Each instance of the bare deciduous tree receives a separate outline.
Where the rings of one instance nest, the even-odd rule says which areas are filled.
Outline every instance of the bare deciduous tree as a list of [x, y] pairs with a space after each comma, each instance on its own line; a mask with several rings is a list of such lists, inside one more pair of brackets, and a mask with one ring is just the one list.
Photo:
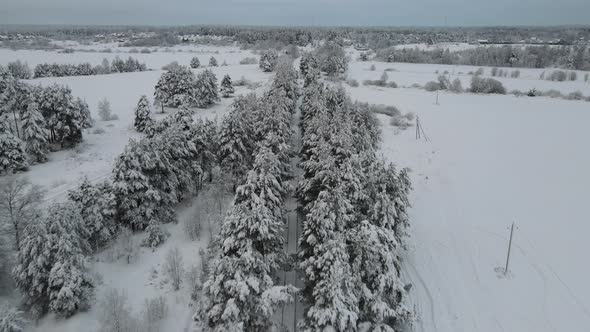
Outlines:
[[168, 252], [164, 266], [165, 272], [169, 278], [172, 284], [174, 290], [179, 290], [182, 281], [184, 270], [182, 256], [178, 248], [174, 248]]
[[15, 244], [15, 249], [19, 251], [20, 245], [20, 239], [22, 231], [28, 222], [40, 213], [36, 207], [43, 198], [44, 193], [40, 186], [32, 185], [25, 177], [11, 176], [0, 181], [0, 221], [2, 228], [6, 228], [9, 233], [14, 234]]

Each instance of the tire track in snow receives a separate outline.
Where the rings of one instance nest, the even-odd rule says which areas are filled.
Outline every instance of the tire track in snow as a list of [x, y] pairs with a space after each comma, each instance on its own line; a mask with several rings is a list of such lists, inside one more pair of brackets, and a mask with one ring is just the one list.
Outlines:
[[[426, 297], [428, 301], [429, 317], [431, 324], [432, 328], [437, 332], [437, 326], [435, 314], [435, 309], [434, 298], [427, 284], [421, 275], [416, 268], [414, 264], [409, 261], [409, 259], [405, 259], [402, 265], [402, 269], [405, 273], [410, 281], [414, 281], [417, 280], [421, 287], [422, 291]], [[425, 332], [429, 332], [430, 330], [425, 329], [423, 319], [424, 307], [423, 309], [422, 303], [419, 302], [419, 297], [414, 297], [415, 301], [421, 309], [420, 318], [421, 331]]]

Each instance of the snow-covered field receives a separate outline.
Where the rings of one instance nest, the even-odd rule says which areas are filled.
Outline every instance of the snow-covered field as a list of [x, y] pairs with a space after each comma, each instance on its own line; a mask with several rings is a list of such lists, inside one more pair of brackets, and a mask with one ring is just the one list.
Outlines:
[[[429, 141], [415, 140], [415, 127], [401, 132], [388, 124], [388, 116], [379, 116], [383, 123], [382, 151], [385, 157], [399, 165], [411, 167], [414, 188], [411, 213], [412, 235], [404, 263], [403, 276], [412, 284], [411, 297], [419, 317], [413, 329], [419, 331], [586, 331], [590, 325], [590, 271], [584, 263], [589, 247], [586, 234], [590, 231], [586, 210], [586, 199], [588, 195], [590, 160], [587, 145], [590, 140], [587, 124], [590, 120], [590, 106], [587, 102], [539, 98], [440, 93], [440, 105], [435, 104], [435, 93], [412, 89], [378, 89], [362, 86], [348, 89], [354, 99], [372, 103], [394, 105], [404, 112], [414, 112], [419, 117]], [[508, 277], [499, 276], [495, 269], [505, 264], [511, 222], [517, 223]], [[410, 65], [425, 73], [438, 66]], [[361, 72], [353, 70], [350, 75], [360, 80]], [[561, 83], [553, 83], [553, 88], [560, 89]], [[360, 68], [364, 64], [353, 64], [351, 68]]]
[[[404, 263], [403, 277], [413, 284], [411, 298], [419, 317], [414, 327], [415, 331], [587, 331], [590, 324], [590, 269], [586, 267], [585, 256], [590, 247], [586, 238], [590, 230], [585, 205], [590, 185], [590, 154], [587, 146], [590, 141], [590, 103], [540, 97], [532, 98], [508, 96], [439, 93], [439, 105], [435, 105], [436, 93], [410, 88], [378, 88], [362, 85], [355, 88], [345, 85], [354, 99], [375, 104], [395, 105], [404, 112], [413, 112], [419, 116], [429, 141], [415, 140], [414, 127], [402, 132], [388, 124], [389, 117], [379, 116], [383, 123], [382, 153], [401, 167], [411, 167], [414, 186], [411, 215], [411, 237]], [[84, 98], [97, 119], [97, 101], [106, 97], [120, 120], [98, 123], [84, 134], [84, 142], [79, 148], [51, 154], [49, 163], [34, 166], [25, 174], [35, 183], [47, 187], [49, 199], [59, 199], [84, 176], [97, 181], [110, 176], [113, 161], [130, 139], [140, 137], [132, 128], [133, 110], [141, 95], [146, 94], [151, 100], [162, 66], [174, 60], [186, 65], [194, 55], [205, 65], [213, 54], [221, 65], [224, 60], [230, 65], [212, 68], [219, 81], [227, 73], [235, 80], [243, 76], [249, 80], [266, 84], [271, 76], [261, 72], [257, 65], [238, 65], [242, 58], [256, 56], [234, 47], [193, 46], [194, 52], [162, 52], [129, 54], [127, 49], [113, 49], [113, 53], [81, 52], [62, 54], [56, 52], [0, 50], [0, 65], [19, 59], [32, 66], [46, 62], [99, 64], [102, 58], [134, 56], [155, 70], [147, 72], [31, 80], [34, 84], [67, 84], [75, 95]], [[154, 253], [145, 249], [135, 263], [97, 261], [92, 268], [102, 275], [103, 283], [98, 286], [97, 299], [109, 287], [126, 290], [134, 311], [138, 313], [145, 299], [160, 295], [166, 296], [170, 310], [162, 331], [183, 331], [195, 308], [188, 308], [188, 290], [173, 292], [169, 285], [160, 286], [161, 277], [152, 278], [152, 269], [158, 270], [169, 248], [178, 247], [183, 254], [186, 266], [199, 264], [198, 248], [204, 244], [187, 241], [180, 225], [168, 225], [172, 237]], [[377, 80], [386, 68], [395, 68], [387, 75], [401, 86], [427, 83], [445, 71], [461, 79], [464, 87], [470, 85], [467, 73], [480, 67], [368, 62], [352, 62], [349, 67], [348, 79]], [[590, 84], [583, 81], [583, 72], [575, 82], [552, 82], [538, 79], [543, 70], [522, 68], [520, 78], [499, 78], [508, 90], [553, 89], [566, 93], [577, 91], [590, 96]], [[96, 308], [65, 321], [56, 321], [51, 315], [42, 321], [37, 331], [94, 331], [97, 326]], [[511, 222], [516, 224], [509, 276], [499, 276], [495, 269], [504, 265]], [[211, 109], [197, 111], [196, 117], [222, 117], [232, 100], [223, 99]], [[191, 218], [194, 213], [194, 200], [178, 208], [179, 219]], [[245, 87], [237, 87], [236, 94], [252, 92]], [[105, 130], [102, 134], [93, 133], [97, 127]], [[368, 70], [372, 63], [377, 67], [375, 71]]]

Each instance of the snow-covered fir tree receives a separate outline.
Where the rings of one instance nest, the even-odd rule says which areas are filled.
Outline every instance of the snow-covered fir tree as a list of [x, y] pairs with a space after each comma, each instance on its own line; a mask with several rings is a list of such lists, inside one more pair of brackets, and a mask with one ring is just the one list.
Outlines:
[[68, 193], [68, 199], [79, 204], [80, 214], [88, 235], [88, 240], [94, 251], [111, 241], [116, 233], [117, 227], [115, 222], [116, 208], [116, 198], [111, 185], [107, 182], [100, 183], [95, 185], [89, 182], [88, 177], [84, 179], [77, 189], [73, 190]]
[[225, 75], [222, 80], [220, 90], [221, 93], [224, 98], [227, 98], [232, 96], [234, 92], [234, 88], [232, 85], [231, 77], [229, 75]]
[[13, 173], [26, 170], [28, 167], [29, 163], [24, 143], [10, 132], [3, 130], [5, 131], [0, 131], [0, 176], [9, 173]]
[[87, 259], [85, 255], [90, 250], [85, 229], [78, 211], [79, 207], [73, 203], [64, 203], [51, 206], [45, 218], [27, 227], [17, 259], [18, 263], [13, 272], [18, 287], [26, 296], [27, 303], [32, 306], [34, 311], [40, 314], [50, 311], [60, 316], [69, 317], [78, 311], [88, 309], [92, 296], [94, 284], [87, 270]]
[[276, 51], [270, 50], [269, 51], [265, 51], [261, 56], [259, 62], [259, 68], [263, 70], [265, 72], [272, 72], [277, 64], [278, 60], [278, 55]]
[[211, 70], [207, 69], [200, 73], [197, 77], [196, 82], [191, 92], [191, 96], [196, 106], [201, 108], [205, 108], [220, 100], [218, 93], [217, 79], [214, 73]]
[[25, 148], [29, 156], [31, 161], [41, 163], [47, 161], [48, 148], [47, 143], [48, 132], [46, 128], [45, 120], [40, 112], [37, 104], [33, 101], [28, 105], [27, 109], [23, 113], [21, 120], [22, 126], [23, 140], [25, 143]]
[[151, 107], [146, 95], [142, 95], [136, 106], [135, 111], [134, 128], [139, 132], [144, 132], [146, 129], [153, 121], [151, 114]]
[[209, 60], [209, 66], [212, 67], [217, 67], [218, 65], [217, 59], [216, 58], [212, 56]]
[[196, 69], [200, 67], [200, 62], [198, 57], [193, 57], [190, 62], [190, 66], [192, 69]]

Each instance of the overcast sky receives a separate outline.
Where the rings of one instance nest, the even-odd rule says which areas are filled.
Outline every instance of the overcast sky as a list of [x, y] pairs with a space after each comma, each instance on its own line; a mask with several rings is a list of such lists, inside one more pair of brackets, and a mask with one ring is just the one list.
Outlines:
[[348, 25], [427, 26], [460, 26], [503, 25], [561, 25], [590, 24], [590, 0], [382, 0], [113, 0], [0, 0], [0, 24], [87, 24], [162, 25], [211, 24], [280, 25]]

